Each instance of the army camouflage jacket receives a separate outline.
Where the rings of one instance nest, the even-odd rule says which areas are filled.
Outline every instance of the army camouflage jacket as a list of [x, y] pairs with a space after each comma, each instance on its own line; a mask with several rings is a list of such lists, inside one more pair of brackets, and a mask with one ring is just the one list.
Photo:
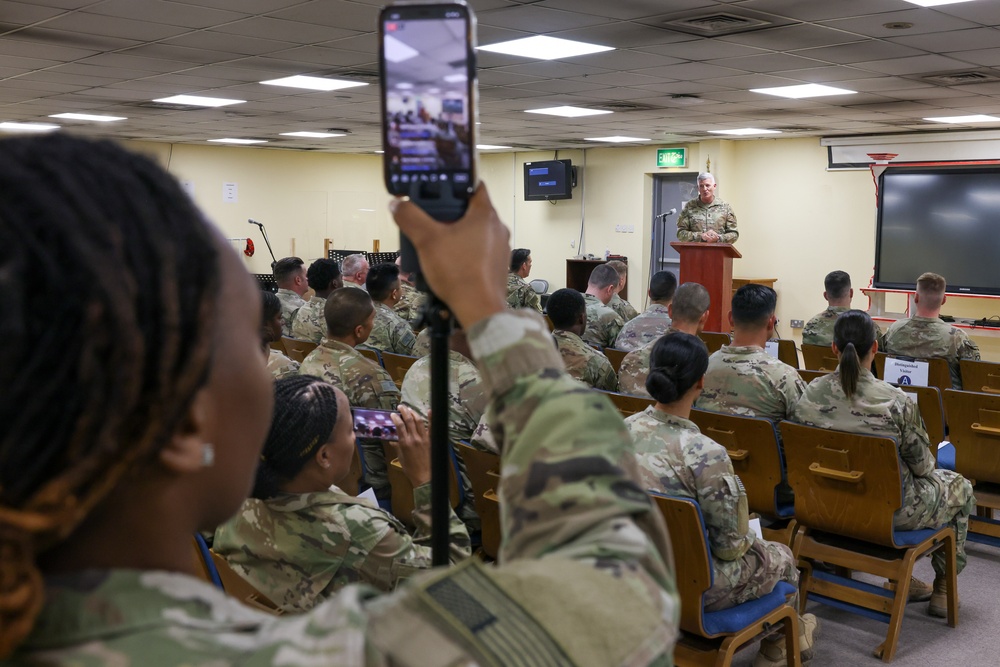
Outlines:
[[326, 298], [315, 296], [298, 309], [292, 317], [291, 328], [291, 337], [310, 341], [317, 344], [327, 335], [327, 325], [325, 315]]
[[532, 308], [541, 314], [542, 311], [540, 297], [528, 283], [518, 275], [514, 273], [508, 273], [507, 278], [507, 301], [508, 307], [513, 309], [522, 308]]
[[587, 327], [582, 337], [586, 342], [608, 347], [612, 347], [624, 323], [621, 317], [613, 310], [604, 304], [595, 296], [588, 294], [584, 294], [587, 318]]
[[300, 364], [292, 360], [278, 350], [272, 348], [269, 351], [267, 366], [268, 370], [276, 380], [292, 375], [298, 374]]
[[394, 312], [390, 307], [380, 302], [375, 302], [375, 316], [372, 330], [366, 343], [370, 347], [386, 352], [404, 355], [412, 355], [416, 337], [409, 323]]
[[[835, 323], [838, 316], [851, 308], [836, 306], [831, 306], [812, 318], [807, 322], [803, 330], [802, 337], [803, 344], [819, 345], [829, 347], [833, 342], [833, 332]], [[884, 351], [884, 335], [876, 324], [876, 339], [879, 345], [879, 350]]]
[[628, 322], [639, 315], [638, 311], [627, 301], [623, 299], [616, 292], [612, 297], [607, 305], [613, 310], [622, 318], [623, 322]]
[[[481, 381], [479, 372], [474, 364], [459, 352], [449, 349], [449, 386], [448, 405], [449, 436], [452, 442], [472, 439], [487, 407], [488, 397], [485, 386]], [[401, 402], [412, 408], [424, 418], [430, 411], [430, 356], [425, 356], [416, 361], [408, 370], [404, 378], [401, 389], [402, 397]]]
[[701, 234], [712, 229], [720, 235], [723, 243], [735, 243], [739, 237], [736, 217], [732, 208], [728, 203], [716, 196], [710, 204], [705, 204], [697, 197], [687, 202], [684, 206], [677, 220], [677, 239], [682, 242], [702, 242]]
[[[645, 383], [649, 372], [652, 347], [656, 340], [654, 340], [631, 352], [625, 356], [619, 369], [619, 391], [628, 394], [650, 398]], [[662, 335], [679, 332], [671, 326]]]
[[294, 314], [300, 308], [307, 303], [303, 298], [293, 291], [285, 289], [278, 289], [276, 294], [281, 304], [281, 314], [283, 318], [283, 335], [287, 336], [291, 336], [291, 326]]
[[765, 353], [762, 347], [726, 345], [711, 355], [705, 375], [705, 387], [695, 404], [695, 408], [737, 415], [762, 417], [776, 422], [786, 418], [806, 387], [796, 369]]
[[617, 336], [614, 348], [632, 351], [656, 340], [667, 332], [671, 324], [671, 320], [669, 316], [667, 307], [653, 302], [644, 312], [627, 322]]
[[938, 357], [946, 359], [949, 366], [953, 388], [962, 389], [960, 366], [960, 359], [981, 360], [980, 351], [977, 344], [970, 339], [965, 332], [937, 318], [915, 316], [909, 319], [899, 320], [890, 325], [885, 334], [885, 349], [886, 353], [919, 358], [933, 358]]
[[552, 334], [561, 355], [567, 371], [574, 378], [594, 388], [607, 391], [618, 391], [618, 386], [617, 378], [609, 359], [586, 343], [576, 334], [562, 330], [555, 330]]
[[299, 370], [300, 375], [313, 375], [321, 378], [344, 391], [351, 406], [394, 411], [398, 404], [400, 396], [399, 390], [387, 372], [377, 364], [362, 355], [349, 345], [329, 339], [324, 339], [321, 344], [304, 359]]
[[394, 311], [403, 319], [412, 325], [421, 314], [427, 299], [427, 294], [418, 290], [407, 283], [401, 281], [400, 286], [402, 294], [401, 300], [394, 306]]

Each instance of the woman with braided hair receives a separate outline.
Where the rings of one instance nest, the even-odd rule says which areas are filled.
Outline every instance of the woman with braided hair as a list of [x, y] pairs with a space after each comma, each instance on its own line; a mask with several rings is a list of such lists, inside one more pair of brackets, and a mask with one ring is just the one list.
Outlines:
[[[393, 590], [399, 581], [431, 566], [430, 531], [430, 440], [422, 419], [406, 406], [400, 406], [400, 417], [393, 416], [399, 436], [399, 456], [403, 471], [413, 485], [416, 537], [412, 539], [402, 524], [388, 513], [337, 488], [349, 471], [355, 450], [355, 435], [348, 399], [342, 391], [316, 377], [305, 375], [276, 380], [274, 416], [257, 471], [253, 492], [236, 516], [217, 530], [213, 547], [235, 570], [286, 612], [304, 612], [347, 584], [362, 580], [382, 590]], [[450, 560], [454, 563], [471, 556], [469, 536], [463, 523], [450, 511]]]
[[[0, 140], [0, 491], [0, 665], [217, 666], [308, 665], [430, 667], [460, 664], [669, 665], [679, 609], [669, 566], [670, 546], [661, 517], [633, 479], [628, 437], [608, 398], [583, 391], [566, 375], [541, 317], [506, 311], [504, 283], [510, 240], [483, 187], [471, 198], [468, 213], [456, 223], [440, 224], [406, 201], [395, 201], [393, 215], [417, 249], [429, 283], [465, 327], [491, 398], [491, 423], [502, 437], [502, 566], [488, 569], [474, 559], [416, 576], [384, 597], [368, 586], [350, 585], [304, 614], [278, 617], [242, 605], [198, 577], [190, 543], [194, 531], [213, 530], [235, 513], [250, 491], [271, 419], [274, 389], [261, 353], [261, 298], [239, 259], [171, 177], [150, 161], [111, 144], [57, 134]], [[341, 404], [335, 430], [348, 412]]]
[[281, 311], [281, 302], [275, 293], [265, 290], [261, 290], [263, 309], [262, 346], [267, 357], [267, 367], [272, 376], [279, 379], [297, 374], [300, 364], [290, 359], [281, 351], [271, 347], [271, 343], [281, 341], [284, 324], [284, 318]]

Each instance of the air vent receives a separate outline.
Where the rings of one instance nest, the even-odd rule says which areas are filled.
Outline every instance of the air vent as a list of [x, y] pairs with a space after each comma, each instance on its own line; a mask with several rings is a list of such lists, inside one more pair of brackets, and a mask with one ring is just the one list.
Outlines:
[[619, 112], [649, 111], [660, 110], [660, 107], [627, 102], [608, 102], [608, 103], [597, 105], [593, 105], [594, 108]]
[[729, 13], [712, 13], [667, 21], [663, 24], [672, 29], [701, 36], [710, 36], [726, 35], [756, 30], [773, 26], [771, 22], [761, 19], [747, 17]]
[[206, 107], [190, 105], [164, 103], [149, 101], [143, 102], [125, 103], [121, 106], [136, 107], [162, 110], [183, 111], [204, 110]]
[[379, 72], [372, 70], [350, 70], [346, 71], [336, 70], [331, 70], [324, 75], [326, 76], [344, 79], [369, 82], [369, 83], [378, 82], [379, 78]]
[[973, 70], [971, 71], [947, 72], [921, 76], [921, 79], [926, 81], [950, 86], [957, 85], [984, 83], [1000, 81], [1000, 76], [989, 70]]

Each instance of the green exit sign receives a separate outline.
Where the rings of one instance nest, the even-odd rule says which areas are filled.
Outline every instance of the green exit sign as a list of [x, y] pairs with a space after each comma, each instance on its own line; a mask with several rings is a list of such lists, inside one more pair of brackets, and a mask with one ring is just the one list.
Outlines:
[[662, 168], [681, 167], [686, 167], [686, 160], [687, 148], [664, 148], [657, 150], [657, 167]]

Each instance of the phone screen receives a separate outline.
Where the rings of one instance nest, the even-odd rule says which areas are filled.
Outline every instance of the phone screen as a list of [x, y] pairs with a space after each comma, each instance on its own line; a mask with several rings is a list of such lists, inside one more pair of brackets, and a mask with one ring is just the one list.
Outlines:
[[390, 415], [399, 414], [398, 412], [356, 408], [352, 408], [353, 423], [356, 437], [362, 438], [398, 441], [398, 435], [397, 430], [391, 419]]
[[469, 9], [461, 4], [387, 6], [380, 16], [383, 99], [383, 137], [386, 186], [392, 194], [411, 195], [415, 190], [411, 185], [436, 184], [430, 188], [450, 188], [456, 197], [466, 198], [475, 182], [475, 111], [476, 99], [473, 19]]

